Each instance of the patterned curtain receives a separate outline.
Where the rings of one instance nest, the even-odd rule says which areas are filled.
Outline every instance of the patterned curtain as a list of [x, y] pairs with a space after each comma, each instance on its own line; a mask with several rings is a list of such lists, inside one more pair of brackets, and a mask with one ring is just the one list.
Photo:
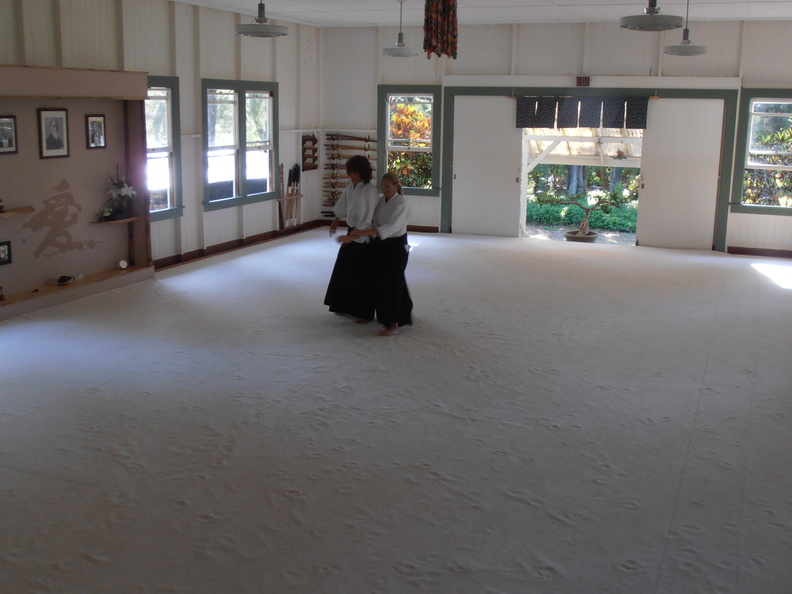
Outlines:
[[646, 129], [649, 97], [516, 97], [516, 128], [572, 128], [576, 127]]
[[424, 40], [424, 48], [429, 58], [433, 52], [438, 56], [447, 55], [455, 60], [457, 56], [457, 41], [458, 37], [457, 18], [457, 0], [426, 0], [425, 5]]
[[578, 114], [580, 101], [579, 98], [573, 97], [559, 97], [558, 102], [558, 111], [556, 124], [558, 128], [578, 128]]

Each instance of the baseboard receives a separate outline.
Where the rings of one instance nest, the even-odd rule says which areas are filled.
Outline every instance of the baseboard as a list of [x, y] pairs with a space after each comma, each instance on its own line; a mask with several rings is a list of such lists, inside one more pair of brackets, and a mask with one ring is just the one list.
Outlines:
[[757, 248], [748, 248], [732, 246], [727, 247], [727, 253], [731, 254], [766, 257], [785, 258], [789, 259], [792, 258], [792, 251], [788, 250], [767, 249]]
[[434, 233], [439, 233], [439, 228], [435, 226], [422, 226], [408, 225], [407, 228], [408, 232]]
[[[283, 237], [322, 227], [328, 227], [331, 223], [331, 219], [316, 219], [286, 229], [268, 232], [248, 237], [244, 239], [230, 241], [210, 246], [205, 249], [155, 260], [153, 264], [156, 270], [160, 270], [183, 264], [204, 258], [271, 241]], [[410, 225], [407, 232], [438, 233], [440, 228], [432, 226], [414, 226]], [[346, 223], [342, 221], [338, 226], [345, 227]]]

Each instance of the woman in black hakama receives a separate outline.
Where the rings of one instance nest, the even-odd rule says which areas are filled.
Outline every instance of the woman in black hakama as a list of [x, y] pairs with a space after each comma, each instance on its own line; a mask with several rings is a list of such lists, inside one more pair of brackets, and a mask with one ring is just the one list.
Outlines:
[[399, 326], [410, 325], [413, 305], [406, 282], [405, 273], [409, 255], [409, 246], [407, 240], [407, 222], [409, 215], [409, 208], [404, 198], [398, 177], [392, 173], [387, 173], [382, 178], [381, 185], [383, 193], [376, 206], [373, 219], [373, 228], [366, 230], [356, 230], [346, 237], [340, 239], [344, 242], [353, 242], [352, 237], [374, 237], [372, 244], [374, 255], [374, 295], [377, 319], [385, 328], [378, 333], [385, 336], [399, 335]]
[[355, 155], [347, 161], [346, 168], [350, 181], [334, 206], [334, 219], [331, 224], [330, 235], [334, 235], [340, 220], [345, 220], [348, 226], [349, 241], [342, 242], [325, 296], [324, 303], [333, 312], [340, 315], [347, 314], [357, 318], [358, 322], [362, 323], [374, 320], [374, 294], [371, 280], [374, 275], [374, 256], [369, 237], [351, 235], [358, 230], [363, 231], [371, 228], [374, 210], [378, 199], [376, 188], [370, 183], [373, 175], [372, 167], [367, 158], [361, 155]]

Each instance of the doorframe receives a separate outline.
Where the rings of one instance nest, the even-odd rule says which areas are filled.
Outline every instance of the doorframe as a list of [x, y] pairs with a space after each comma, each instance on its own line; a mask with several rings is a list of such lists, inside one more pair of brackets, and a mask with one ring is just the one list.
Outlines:
[[451, 215], [453, 200], [453, 179], [454, 105], [457, 96], [502, 96], [515, 98], [519, 96], [568, 96], [575, 97], [598, 96], [634, 96], [664, 98], [706, 99], [723, 99], [724, 107], [715, 225], [714, 250], [725, 252], [728, 219], [732, 187], [739, 93], [738, 89], [666, 89], [644, 88], [613, 88], [521, 87], [477, 87], [449, 86], [443, 88], [442, 170], [440, 232], [451, 233]]

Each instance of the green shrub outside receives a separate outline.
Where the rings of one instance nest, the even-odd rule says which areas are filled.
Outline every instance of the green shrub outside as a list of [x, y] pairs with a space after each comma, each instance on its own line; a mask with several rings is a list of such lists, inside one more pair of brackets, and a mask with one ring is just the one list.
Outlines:
[[[526, 223], [552, 227], [574, 225], [579, 225], [585, 215], [583, 209], [570, 205], [541, 204], [537, 202], [528, 202]], [[600, 210], [593, 211], [590, 218], [590, 229], [597, 229], [630, 232], [635, 232], [637, 224], [637, 209], [633, 204], [619, 207], [610, 207], [607, 212]]]

